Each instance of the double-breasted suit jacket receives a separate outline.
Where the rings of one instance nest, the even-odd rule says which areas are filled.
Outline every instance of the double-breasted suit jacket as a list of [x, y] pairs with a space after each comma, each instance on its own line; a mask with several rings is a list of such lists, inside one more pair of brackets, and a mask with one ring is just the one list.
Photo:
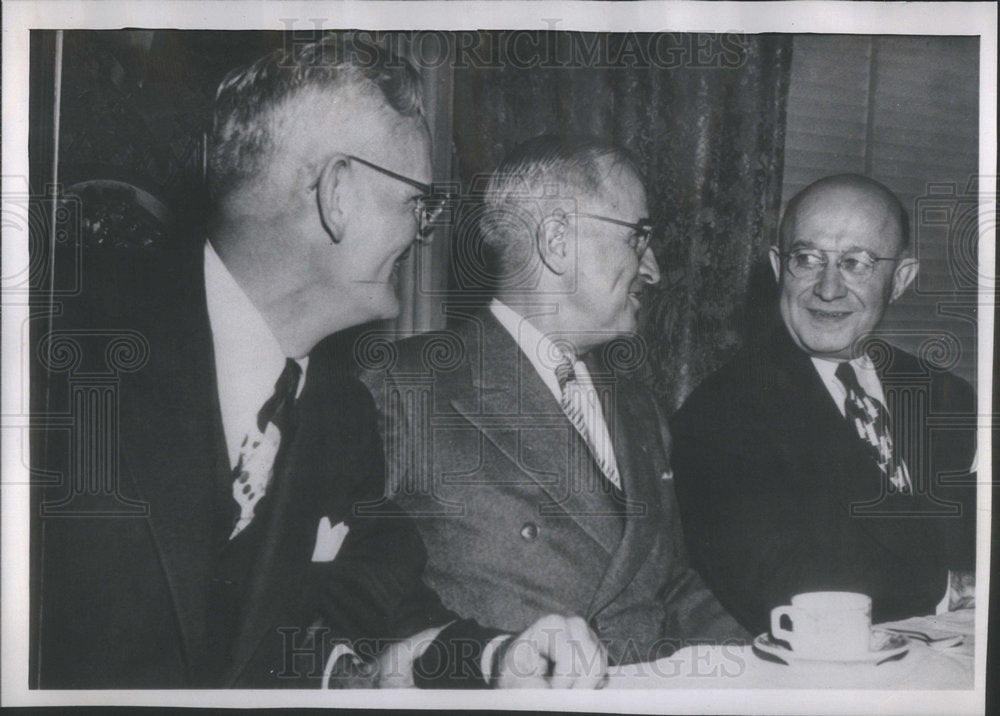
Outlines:
[[767, 630], [770, 610], [800, 592], [831, 589], [864, 592], [872, 597], [875, 622], [932, 613], [946, 591], [948, 570], [974, 570], [975, 530], [975, 475], [970, 473], [975, 451], [975, 397], [967, 382], [878, 340], [874, 360], [889, 406], [895, 447], [906, 462], [914, 485], [913, 494], [891, 493], [867, 446], [839, 410], [810, 359], [782, 329], [751, 344], [696, 389], [672, 419], [677, 491], [693, 561], [722, 602], [751, 630]]
[[[34, 436], [33, 467], [45, 477], [34, 492], [32, 543], [32, 684], [47, 688], [120, 688], [316, 686], [332, 639], [385, 638], [411, 634], [449, 616], [419, 579], [425, 554], [409, 521], [355, 517], [352, 505], [383, 495], [384, 468], [374, 406], [364, 385], [313, 360], [295, 409], [296, 428], [291, 440], [282, 442], [271, 486], [247, 532], [255, 546], [245, 558], [229, 613], [213, 612], [212, 597], [233, 519], [232, 478], [222, 427], [204, 285], [201, 245], [192, 250], [121, 256], [106, 250], [86, 259], [81, 294], [62, 301], [53, 325], [37, 323], [33, 391], [35, 416], [67, 428], [38, 430]], [[350, 529], [338, 552], [313, 559], [322, 518]], [[219, 619], [232, 623], [219, 637]]]
[[624, 490], [618, 491], [601, 475], [586, 445], [521, 349], [489, 311], [461, 316], [457, 330], [409, 338], [383, 354], [391, 359], [366, 377], [383, 415], [391, 494], [415, 519], [428, 551], [427, 580], [449, 608], [499, 629], [512, 630], [549, 612], [581, 615], [608, 645], [611, 662], [639, 661], [666, 655], [686, 641], [738, 638], [745, 636], [689, 566], [673, 494], [668, 458], [669, 435], [650, 396], [638, 383], [619, 374], [592, 370], [595, 386], [607, 391], [605, 413]]

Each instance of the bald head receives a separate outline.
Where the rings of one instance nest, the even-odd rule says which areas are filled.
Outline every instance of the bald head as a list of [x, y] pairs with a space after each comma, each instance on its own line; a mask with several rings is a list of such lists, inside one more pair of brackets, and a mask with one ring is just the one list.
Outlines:
[[848, 214], [852, 212], [872, 218], [881, 225], [884, 232], [893, 237], [894, 247], [901, 253], [910, 247], [909, 224], [906, 210], [895, 194], [882, 184], [870, 178], [856, 174], [842, 174], [823, 178], [811, 184], [799, 192], [789, 201], [780, 225], [780, 248], [786, 251], [795, 241], [797, 224], [807, 217], [817, 213], [833, 213]]
[[905, 209], [896, 197], [880, 183], [860, 175], [846, 174], [825, 178], [810, 185], [789, 202], [780, 230], [781, 246], [770, 249], [770, 262], [780, 288], [779, 304], [782, 318], [793, 341], [811, 357], [837, 361], [856, 357], [864, 338], [877, 328], [889, 304], [898, 299], [917, 275], [917, 261], [907, 255], [908, 229]]

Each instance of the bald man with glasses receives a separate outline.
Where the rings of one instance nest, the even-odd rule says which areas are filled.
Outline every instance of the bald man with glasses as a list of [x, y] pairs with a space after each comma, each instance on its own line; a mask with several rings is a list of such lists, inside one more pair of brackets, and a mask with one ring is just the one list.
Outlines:
[[876, 623], [970, 605], [975, 561], [975, 396], [969, 384], [930, 362], [893, 347], [878, 330], [886, 310], [914, 280], [918, 264], [911, 251], [906, 209], [886, 186], [860, 175], [837, 175], [814, 182], [790, 200], [780, 227], [780, 243], [768, 254], [779, 288], [780, 327], [772, 334], [755, 337], [731, 362], [706, 379], [672, 418], [677, 492], [693, 561], [724, 605], [755, 633], [768, 630], [770, 610], [802, 592], [832, 590], [860, 592], [871, 596]]

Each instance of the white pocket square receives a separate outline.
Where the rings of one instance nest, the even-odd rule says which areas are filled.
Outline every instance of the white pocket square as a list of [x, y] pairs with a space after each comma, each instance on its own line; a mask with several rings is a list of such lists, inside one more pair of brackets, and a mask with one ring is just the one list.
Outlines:
[[316, 540], [311, 562], [330, 562], [334, 560], [340, 549], [343, 542], [349, 532], [349, 528], [343, 521], [333, 526], [328, 517], [324, 517], [319, 521]]

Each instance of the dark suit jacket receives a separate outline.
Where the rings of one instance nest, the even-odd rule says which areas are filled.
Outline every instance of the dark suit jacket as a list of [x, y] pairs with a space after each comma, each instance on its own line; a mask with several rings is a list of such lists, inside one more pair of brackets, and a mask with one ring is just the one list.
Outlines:
[[967, 383], [884, 344], [875, 359], [893, 422], [894, 443], [907, 463], [914, 483], [914, 495], [888, 494], [880, 472], [851, 425], [843, 418], [811, 361], [783, 330], [746, 348], [698, 387], [671, 420], [677, 492], [693, 561], [723, 603], [748, 627], [758, 633], [769, 628], [769, 611], [799, 592], [830, 589], [864, 592], [872, 597], [875, 622], [932, 613], [946, 591], [947, 569], [973, 569], [975, 540], [975, 476], [968, 473], [975, 452], [975, 396]]
[[[409, 520], [355, 517], [352, 505], [383, 495], [384, 470], [373, 402], [363, 385], [313, 359], [296, 410], [299, 425], [250, 530], [261, 531], [229, 647], [212, 645], [208, 590], [231, 524], [230, 469], [223, 436], [204, 286], [201, 246], [192, 252], [118, 255], [102, 250], [86, 261], [81, 294], [61, 300], [53, 326], [40, 319], [34, 327], [36, 364], [33, 380], [36, 429], [33, 463], [38, 484], [33, 507], [32, 684], [47, 688], [120, 688], [317, 686], [330, 639], [382, 639], [408, 635], [451, 617], [420, 581], [425, 552]], [[345, 520], [351, 529], [334, 562], [311, 562], [319, 520], [325, 515], [333, 525]], [[306, 637], [309, 626], [321, 629], [311, 643]]]
[[612, 663], [646, 660], [669, 654], [684, 642], [746, 637], [688, 565], [667, 464], [668, 435], [648, 392], [632, 380], [594, 370], [595, 383], [612, 389], [612, 398], [606, 410], [625, 497], [600, 476], [586, 446], [515, 341], [487, 310], [463, 318], [457, 331], [423, 335], [397, 344], [398, 356], [387, 369], [367, 376], [386, 419], [385, 438], [392, 495], [414, 517], [428, 550], [427, 580], [450, 608], [499, 629], [514, 630], [549, 612], [581, 615], [608, 645]]

